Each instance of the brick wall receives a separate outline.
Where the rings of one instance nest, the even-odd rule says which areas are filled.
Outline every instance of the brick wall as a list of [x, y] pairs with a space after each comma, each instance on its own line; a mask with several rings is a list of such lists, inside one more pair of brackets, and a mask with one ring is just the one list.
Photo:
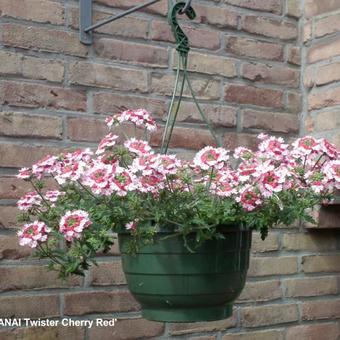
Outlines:
[[[144, 107], [152, 112], [160, 123], [164, 121], [174, 79], [173, 64], [173, 39], [166, 21], [166, 1], [99, 29], [93, 46], [87, 47], [78, 42], [78, 2], [67, 0], [0, 0], [0, 262], [0, 317], [50, 317], [71, 316], [77, 318], [116, 317], [120, 320], [114, 328], [61, 328], [0, 329], [0, 338], [13, 339], [129, 339], [154, 337], [158, 339], [233, 340], [336, 340], [339, 335], [340, 301], [339, 295], [340, 279], [339, 231], [308, 232], [296, 225], [274, 229], [264, 243], [254, 234], [253, 254], [246, 288], [239, 299], [232, 319], [209, 323], [177, 324], [164, 324], [147, 321], [139, 317], [139, 307], [127, 291], [116, 245], [109, 256], [98, 258], [99, 267], [93, 267], [84, 279], [76, 278], [61, 283], [42, 263], [29, 257], [29, 250], [18, 246], [15, 231], [15, 200], [29, 188], [13, 176], [19, 167], [27, 166], [47, 153], [54, 153], [76, 146], [92, 146], [107, 132], [103, 121], [106, 114], [128, 107]], [[337, 41], [337, 12], [329, 16], [323, 13], [340, 9], [340, 1], [329, 1], [329, 6], [317, 0], [305, 0], [305, 9], [299, 0], [197, 0], [193, 2], [199, 15], [194, 23], [184, 21], [183, 26], [190, 38], [193, 48], [189, 64], [194, 87], [206, 113], [213, 124], [222, 143], [230, 148], [240, 145], [254, 146], [257, 132], [266, 131], [289, 138], [299, 135], [301, 121], [301, 132], [314, 131], [339, 139], [339, 120], [337, 96], [338, 65], [336, 56], [340, 53], [340, 45]], [[171, 148], [185, 155], [213, 141], [191, 102], [187, 98], [179, 116], [180, 123], [174, 134]], [[97, 0], [95, 7], [96, 20], [139, 3], [135, 0]], [[156, 133], [151, 140], [155, 146], [159, 141], [160, 135]], [[301, 70], [305, 80], [300, 84]], [[334, 64], [329, 72], [329, 59]]]

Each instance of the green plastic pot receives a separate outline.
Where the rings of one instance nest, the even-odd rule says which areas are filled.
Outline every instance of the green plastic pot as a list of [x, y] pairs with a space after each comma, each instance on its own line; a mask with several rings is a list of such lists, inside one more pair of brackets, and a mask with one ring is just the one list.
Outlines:
[[155, 236], [155, 242], [151, 245], [142, 246], [136, 255], [127, 254], [128, 242], [132, 239], [129, 233], [119, 234], [119, 242], [122, 259], [123, 267], [129, 289], [142, 308], [142, 316], [147, 319], [157, 321], [180, 322], [208, 321], [224, 319], [232, 315], [233, 302], [239, 295], [244, 287], [248, 268], [251, 243], [251, 231], [235, 228], [227, 228], [224, 233], [225, 239], [207, 241], [192, 254], [184, 245], [183, 238], [179, 236], [163, 239], [170, 233], [160, 232]]

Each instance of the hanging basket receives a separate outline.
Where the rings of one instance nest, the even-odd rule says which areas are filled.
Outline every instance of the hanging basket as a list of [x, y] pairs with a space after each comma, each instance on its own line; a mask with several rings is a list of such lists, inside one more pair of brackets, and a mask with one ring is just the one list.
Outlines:
[[[244, 287], [248, 268], [251, 243], [251, 231], [233, 227], [227, 229], [223, 232], [225, 239], [207, 241], [193, 252], [187, 249], [181, 236], [166, 237], [171, 235], [166, 232], [160, 232], [155, 235], [155, 242], [151, 245], [142, 246], [136, 254], [132, 255], [128, 253], [128, 244], [131, 239], [130, 234], [126, 233], [119, 234], [119, 242], [122, 259], [123, 267], [129, 289], [137, 301], [141, 304], [143, 317], [150, 320], [176, 322], [213, 321], [227, 318], [232, 315], [233, 303]], [[189, 244], [195, 242], [193, 238], [189, 239]]]

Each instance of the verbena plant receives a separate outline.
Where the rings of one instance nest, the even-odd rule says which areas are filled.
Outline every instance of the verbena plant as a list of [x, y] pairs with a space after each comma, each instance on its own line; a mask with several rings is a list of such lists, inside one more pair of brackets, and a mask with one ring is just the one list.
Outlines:
[[[301, 138], [287, 145], [282, 138], [271, 137], [263, 134], [259, 135], [260, 143], [256, 152], [240, 146], [233, 152], [222, 148], [206, 147], [198, 152], [191, 162], [178, 159], [176, 155], [160, 154], [152, 150], [147, 141], [126, 137], [122, 144], [117, 143], [121, 139], [111, 132], [100, 143], [95, 152], [87, 149], [47, 157], [39, 161], [30, 168], [21, 168], [18, 177], [31, 183], [34, 191], [28, 193], [18, 201], [18, 208], [22, 211], [19, 220], [25, 224], [18, 233], [20, 245], [35, 248], [37, 256], [50, 259], [50, 268], [59, 271], [61, 278], [73, 274], [83, 275], [91, 263], [95, 263], [95, 254], [108, 252], [113, 243], [113, 233], [128, 232], [133, 236], [130, 246], [132, 253], [137, 251], [138, 246], [152, 241], [154, 233], [165, 228], [174, 235], [182, 235], [184, 244], [192, 251], [206, 240], [224, 238], [224, 230], [229, 227], [240, 227], [258, 230], [265, 240], [269, 228], [278, 224], [288, 225], [299, 219], [313, 222], [306, 209], [331, 200], [333, 191], [340, 188], [340, 166], [339, 151], [325, 139], [316, 139], [309, 136]], [[136, 132], [145, 129], [146, 135], [156, 129], [156, 123], [145, 109], [120, 113], [107, 119], [107, 125], [111, 127], [122, 124], [133, 124]], [[194, 238], [194, 245], [186, 243], [189, 236]], [[46, 189], [51, 183], [56, 187], [52, 190]]]

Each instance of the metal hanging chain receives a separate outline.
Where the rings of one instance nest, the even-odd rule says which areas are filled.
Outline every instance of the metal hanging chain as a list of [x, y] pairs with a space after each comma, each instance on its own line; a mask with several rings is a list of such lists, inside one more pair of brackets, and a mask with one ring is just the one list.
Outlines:
[[[177, 15], [183, 13], [191, 20], [195, 19], [196, 15], [194, 9], [190, 6], [191, 0], [186, 2], [188, 3], [180, 2], [170, 6], [170, 0], [169, 3], [168, 21], [171, 26], [176, 42], [176, 49], [178, 53], [178, 57], [176, 78], [173, 92], [162, 140], [161, 149], [161, 153], [167, 154], [172, 134], [179, 110], [182, 101], [185, 83], [186, 83], [190, 91], [195, 104], [202, 118], [207, 125], [215, 141], [216, 145], [220, 146], [219, 140], [215, 134], [211, 125], [200, 106], [193, 89], [187, 72], [188, 58], [188, 54], [190, 50], [189, 40], [179, 25], [177, 19]], [[176, 107], [175, 109], [175, 104], [176, 96], [180, 82], [181, 82], [179, 94]]]

